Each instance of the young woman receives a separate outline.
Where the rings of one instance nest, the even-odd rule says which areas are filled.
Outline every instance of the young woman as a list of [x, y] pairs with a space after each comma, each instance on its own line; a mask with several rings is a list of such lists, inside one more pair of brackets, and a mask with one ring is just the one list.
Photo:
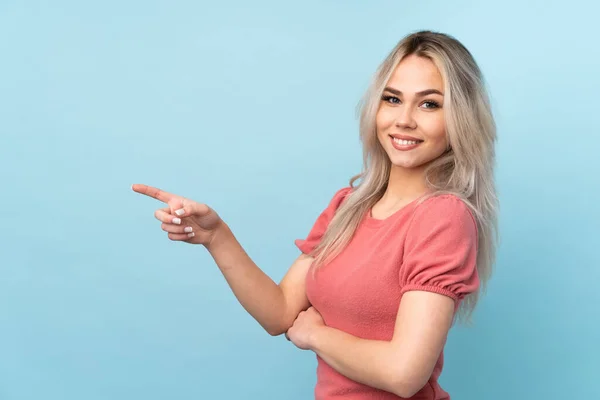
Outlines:
[[154, 213], [171, 240], [206, 246], [242, 306], [272, 335], [284, 334], [297, 347], [315, 352], [318, 360], [316, 399], [395, 399], [402, 398], [436, 400], [451, 398], [437, 383], [443, 367], [443, 348], [456, 316], [468, 321], [490, 275], [495, 256], [497, 203], [493, 173], [496, 130], [481, 72], [469, 51], [452, 36], [424, 30], [409, 35], [400, 41], [378, 69], [361, 103], [360, 134], [364, 149], [364, 170], [350, 180], [350, 185], [338, 190], [304, 239], [295, 242], [301, 253], [278, 285], [251, 261], [225, 222], [209, 206], [144, 185], [133, 185], [133, 190], [168, 204]]

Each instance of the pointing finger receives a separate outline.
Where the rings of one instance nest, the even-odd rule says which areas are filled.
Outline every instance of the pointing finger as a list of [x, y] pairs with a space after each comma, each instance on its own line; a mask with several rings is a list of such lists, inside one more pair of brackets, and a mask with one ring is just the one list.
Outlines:
[[143, 194], [156, 199], [165, 203], [167, 203], [176, 197], [172, 194], [161, 190], [157, 188], [142, 184], [132, 184], [132, 190], [138, 193]]

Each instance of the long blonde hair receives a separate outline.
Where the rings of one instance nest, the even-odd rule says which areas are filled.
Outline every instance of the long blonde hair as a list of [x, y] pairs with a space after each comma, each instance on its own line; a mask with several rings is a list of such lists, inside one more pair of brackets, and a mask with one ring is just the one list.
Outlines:
[[[360, 138], [363, 145], [363, 171], [350, 179], [351, 192], [337, 210], [324, 235], [313, 253], [315, 269], [337, 255], [348, 244], [362, 219], [383, 195], [387, 187], [392, 163], [377, 138], [376, 116], [384, 88], [397, 66], [406, 56], [413, 55], [429, 59], [438, 67], [444, 81], [446, 130], [451, 149], [431, 163], [426, 172], [426, 180], [432, 196], [450, 193], [461, 197], [472, 211], [477, 222], [478, 240], [477, 269], [481, 284], [478, 291], [470, 294], [463, 299], [456, 317], [470, 323], [472, 313], [492, 273], [498, 237], [497, 226], [497, 213], [498, 203], [494, 180], [496, 128], [482, 74], [470, 52], [457, 40], [450, 35], [429, 31], [420, 31], [411, 34], [402, 39], [380, 65], [358, 106]], [[361, 183], [354, 186], [358, 179]]]

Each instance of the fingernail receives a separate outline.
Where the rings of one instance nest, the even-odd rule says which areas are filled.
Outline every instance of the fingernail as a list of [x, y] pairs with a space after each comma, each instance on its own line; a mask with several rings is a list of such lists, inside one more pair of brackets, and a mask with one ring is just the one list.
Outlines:
[[179, 216], [183, 215], [185, 212], [186, 211], [182, 208], [183, 209], [176, 210], [175, 213]]
[[195, 233], [193, 232], [191, 233], [190, 233], [186, 236], [190, 237], [190, 238], [195, 236]]
[[184, 232], [189, 233], [193, 231], [193, 228], [191, 227], [186, 227], [184, 230]]
[[172, 222], [175, 224], [181, 224], [181, 219], [179, 218], [173, 218]]

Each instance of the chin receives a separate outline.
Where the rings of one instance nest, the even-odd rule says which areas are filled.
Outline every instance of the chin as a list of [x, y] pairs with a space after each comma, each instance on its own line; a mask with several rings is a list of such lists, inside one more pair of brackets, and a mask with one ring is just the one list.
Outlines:
[[401, 153], [394, 149], [385, 149], [391, 164], [395, 167], [407, 169], [413, 169], [421, 167], [424, 163], [414, 152], [410, 153], [411, 152]]
[[408, 170], [413, 169], [415, 170], [418, 169], [424, 165], [424, 163], [419, 162], [412, 160], [398, 160], [390, 159], [391, 163], [392, 163], [392, 167], [406, 169]]
[[394, 149], [386, 149], [387, 151], [388, 157], [393, 167], [410, 170], [411, 169], [415, 170], [424, 168], [443, 154], [443, 152], [436, 152], [432, 155], [428, 150], [427, 154], [419, 154], [419, 152], [414, 150], [407, 152], [403, 152], [401, 153]]

